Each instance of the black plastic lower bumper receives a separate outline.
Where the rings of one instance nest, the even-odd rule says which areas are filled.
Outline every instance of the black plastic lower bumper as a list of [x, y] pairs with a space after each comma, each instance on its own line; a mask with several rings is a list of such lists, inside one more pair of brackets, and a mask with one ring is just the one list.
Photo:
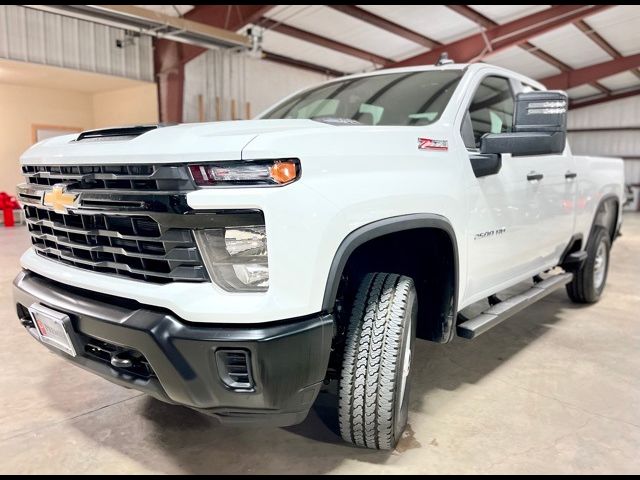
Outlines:
[[[63, 285], [24, 270], [14, 281], [14, 297], [22, 323], [37, 338], [26, 309], [35, 302], [68, 315], [82, 347], [74, 358], [52, 347], [48, 347], [68, 360], [115, 383], [147, 393], [166, 402], [188, 406], [216, 416], [225, 423], [257, 423], [283, 426], [296, 424], [304, 420], [319, 391], [327, 369], [333, 334], [333, 318], [329, 314], [262, 325], [236, 327], [186, 324], [170, 312], [129, 301]], [[225, 383], [219, 351], [243, 351], [250, 370], [251, 388], [234, 388]], [[131, 369], [114, 367], [112, 363], [95, 355], [94, 344], [103, 353], [110, 348], [140, 354], [148, 371], [144, 376]]]

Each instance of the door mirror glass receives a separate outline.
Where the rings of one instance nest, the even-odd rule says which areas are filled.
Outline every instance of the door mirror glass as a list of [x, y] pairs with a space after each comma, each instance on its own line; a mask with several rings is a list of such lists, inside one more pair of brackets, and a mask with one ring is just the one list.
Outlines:
[[517, 94], [516, 100], [513, 133], [486, 134], [482, 137], [480, 149], [482, 153], [510, 153], [515, 156], [526, 155], [561, 154], [565, 149], [568, 99], [566, 93], [558, 91], [536, 91]]

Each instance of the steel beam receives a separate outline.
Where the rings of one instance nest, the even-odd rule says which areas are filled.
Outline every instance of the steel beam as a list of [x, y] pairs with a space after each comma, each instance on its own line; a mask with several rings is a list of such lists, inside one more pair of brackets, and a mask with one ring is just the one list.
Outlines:
[[338, 71], [331, 68], [308, 62], [291, 58], [274, 53], [273, 52], [263, 51], [263, 59], [279, 63], [286, 65], [303, 69], [335, 77], [339, 77], [347, 74], [344, 72]]
[[332, 39], [315, 34], [265, 17], [259, 21], [260, 25], [270, 30], [317, 45], [345, 54], [371, 62], [375, 64], [383, 65], [394, 62], [392, 60], [381, 56], [337, 41]]
[[185, 18], [227, 30], [232, 31], [236, 31], [249, 24], [254, 24], [275, 6], [271, 5], [245, 5], [199, 5], [185, 14]]
[[609, 95], [586, 98], [582, 100], [575, 100], [570, 102], [570, 109], [573, 110], [585, 107], [630, 97], [640, 95], [640, 88], [633, 88], [635, 89], [627, 90], [622, 92], [616, 93], [615, 92]]
[[442, 44], [434, 40], [387, 19], [374, 14], [368, 11], [353, 5], [327, 5], [328, 7], [346, 14], [406, 39], [430, 49], [438, 47]]
[[487, 29], [481, 33], [475, 34], [397, 63], [393, 66], [408, 66], [430, 64], [434, 64], [442, 53], [447, 52], [451, 58], [460, 63], [468, 62], [481, 58], [490, 52], [496, 52], [515, 45], [521, 45], [531, 38], [602, 11], [611, 5], [557, 5], [550, 8], [501, 25], [497, 25]]
[[[490, 19], [481, 14], [467, 5], [448, 5], [449, 8], [461, 15], [485, 28], [492, 28], [497, 26], [498, 24]], [[529, 42], [523, 42], [520, 46], [529, 53], [550, 64], [562, 71], [570, 71], [571, 67], [553, 56], [537, 47]], [[604, 93], [611, 93], [607, 88], [595, 81], [592, 86]], [[584, 23], [581, 19], [575, 24]]]
[[[499, 24], [466, 5], [447, 5], [450, 9], [476, 23], [486, 29], [497, 27]], [[562, 71], [570, 70], [570, 67], [562, 62], [558, 59], [543, 51], [534, 45], [528, 42], [525, 42], [519, 45], [529, 53], [536, 56], [546, 62], [549, 63]]]
[[487, 29], [493, 28], [498, 25], [498, 24], [482, 14], [467, 5], [445, 5], [450, 9], [463, 16], [475, 23]]
[[[177, 47], [174, 42], [164, 39], [156, 39], [154, 45], [154, 63], [156, 67], [160, 116], [162, 122], [182, 122], [182, 112], [184, 77], [184, 64], [206, 51], [207, 49], [192, 45], [181, 45]], [[270, 21], [265, 21], [263, 15], [271, 9], [273, 5], [200, 5], [185, 14], [186, 19], [226, 30], [237, 31], [249, 24], [258, 24], [262, 22], [264, 27], [271, 25]], [[263, 54], [263, 59], [332, 76], [341, 76], [345, 73], [331, 68], [278, 54], [266, 51]]]
[[622, 57], [590, 66], [562, 73], [542, 79], [541, 82], [546, 85], [548, 89], [568, 89], [593, 82], [606, 77], [629, 70], [640, 67], [640, 53], [626, 57]]
[[[259, 19], [273, 7], [273, 5], [199, 5], [185, 14], [185, 18], [223, 29], [233, 31], [239, 30], [250, 24], [256, 23]], [[204, 52], [206, 50], [195, 47], [187, 46], [183, 48], [183, 62], [186, 63]]]
[[183, 45], [169, 40], [160, 40], [156, 39], [154, 42], [154, 69], [156, 78], [159, 112], [160, 121], [164, 123], [181, 123], [183, 111], [184, 72], [183, 51]]
[[[580, 29], [584, 33], [601, 48], [614, 58], [618, 58], [622, 57], [622, 54], [597, 32], [586, 22], [583, 20], [579, 20], [581, 21], [575, 22], [576, 27]], [[640, 79], [640, 72], [638, 69], [634, 69], [630, 72]]]
[[[208, 49], [193, 45], [179, 45], [169, 39], [154, 39], [154, 62], [158, 92], [160, 118], [161, 122], [173, 122], [180, 123], [183, 119], [184, 64], [207, 50]], [[196, 7], [184, 15], [185, 20], [194, 23], [201, 24], [231, 33], [242, 28], [247, 24], [255, 21], [267, 12], [273, 6], [263, 5], [204, 5]]]
[[616, 58], [621, 57], [621, 54], [608, 42], [599, 34], [594, 30], [583, 20], [580, 20], [574, 23], [575, 26], [584, 33], [601, 48], [608, 53], [611, 57]]

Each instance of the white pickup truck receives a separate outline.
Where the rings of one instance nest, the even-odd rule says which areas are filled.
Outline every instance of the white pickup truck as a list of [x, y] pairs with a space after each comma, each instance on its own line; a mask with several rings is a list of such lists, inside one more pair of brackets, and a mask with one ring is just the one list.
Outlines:
[[[597, 302], [605, 286], [610, 248], [620, 229], [624, 170], [620, 160], [573, 156], [566, 142], [567, 97], [519, 74], [485, 64], [452, 64], [379, 71], [337, 79], [290, 96], [252, 121], [112, 128], [44, 140], [31, 148], [20, 159], [26, 183], [19, 186], [33, 245], [21, 258], [23, 270], [13, 283], [18, 318], [31, 335], [70, 361], [116, 383], [219, 417], [222, 422], [290, 425], [303, 421], [324, 382], [339, 382], [339, 428], [345, 441], [375, 449], [393, 449], [407, 422], [411, 359], [416, 337], [438, 343], [477, 336], [564, 285], [572, 302]], [[464, 308], [486, 302], [482, 313], [470, 316]], [[530, 282], [520, 293], [505, 297], [504, 290]]]

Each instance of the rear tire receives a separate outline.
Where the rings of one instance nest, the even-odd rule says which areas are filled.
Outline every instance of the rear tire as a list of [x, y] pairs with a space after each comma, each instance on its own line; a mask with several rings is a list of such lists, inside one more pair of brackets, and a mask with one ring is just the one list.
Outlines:
[[566, 287], [567, 294], [572, 301], [576, 303], [594, 303], [599, 300], [606, 284], [609, 262], [609, 255], [611, 244], [609, 233], [607, 229], [603, 227], [595, 227], [591, 237], [587, 245], [587, 258], [583, 266], [578, 272], [574, 273], [574, 279]]
[[416, 329], [417, 297], [413, 280], [408, 277], [395, 274], [373, 273], [365, 276], [360, 285], [352, 306], [346, 340], [340, 380], [339, 418], [341, 435], [344, 440], [361, 447], [384, 450], [393, 449], [401, 437], [408, 419], [410, 368]]

